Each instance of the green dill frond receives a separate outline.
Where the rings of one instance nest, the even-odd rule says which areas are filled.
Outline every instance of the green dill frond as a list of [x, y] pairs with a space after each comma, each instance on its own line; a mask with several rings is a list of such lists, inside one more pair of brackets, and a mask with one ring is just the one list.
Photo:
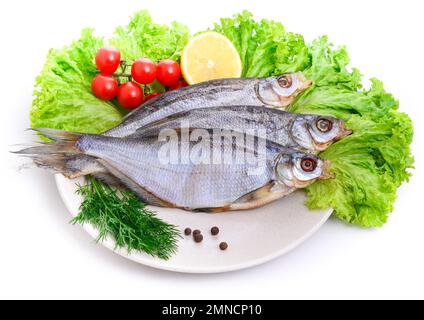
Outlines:
[[177, 241], [180, 233], [177, 227], [169, 224], [160, 219], [141, 202], [137, 195], [130, 191], [117, 189], [103, 183], [89, 176], [85, 185], [78, 185], [77, 193], [83, 196], [84, 200], [80, 207], [80, 213], [70, 222], [73, 224], [78, 224], [91, 223], [100, 233], [95, 241], [102, 242], [110, 235], [115, 241], [117, 248], [121, 248], [126, 247], [129, 253], [134, 250], [143, 252], [156, 257], [167, 260], [177, 251]]

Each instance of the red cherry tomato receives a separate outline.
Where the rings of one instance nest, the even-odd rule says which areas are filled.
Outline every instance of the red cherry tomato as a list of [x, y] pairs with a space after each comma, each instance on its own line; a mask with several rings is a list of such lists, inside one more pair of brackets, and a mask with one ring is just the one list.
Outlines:
[[121, 106], [128, 109], [132, 109], [136, 108], [142, 104], [143, 100], [143, 91], [141, 87], [137, 84], [133, 82], [126, 82], [119, 87], [118, 94], [118, 101]]
[[175, 61], [170, 59], [167, 59], [160, 61], [157, 67], [157, 79], [162, 85], [166, 86], [170, 86], [176, 83], [179, 79], [181, 74], [181, 70], [179, 64]]
[[116, 80], [111, 76], [105, 75], [98, 75], [93, 79], [92, 84], [92, 91], [97, 98], [104, 100], [110, 100], [116, 97], [116, 96], [118, 92], [118, 84]]
[[110, 75], [114, 73], [118, 68], [121, 60], [121, 56], [120, 52], [117, 48], [109, 46], [101, 48], [98, 52], [97, 52], [95, 60], [97, 68], [101, 71], [102, 74]]
[[154, 98], [160, 95], [161, 94], [163, 93], [160, 92], [153, 92], [155, 93], [151, 93], [146, 96], [144, 100], [145, 102]]
[[132, 65], [131, 72], [133, 79], [137, 82], [143, 84], [148, 84], [154, 81], [156, 77], [157, 69], [156, 64], [151, 60], [147, 58], [143, 58], [136, 60]]
[[179, 80], [168, 88], [170, 89], [168, 90], [176, 90], [181, 88], [184, 87], [188, 86], [187, 82], [183, 80]]

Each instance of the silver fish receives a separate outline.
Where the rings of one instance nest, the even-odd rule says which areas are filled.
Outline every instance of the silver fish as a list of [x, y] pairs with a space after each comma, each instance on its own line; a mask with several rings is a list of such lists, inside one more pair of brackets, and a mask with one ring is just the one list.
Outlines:
[[[206, 139], [211, 132], [206, 130], [197, 133], [203, 149], [198, 149], [199, 141], [190, 141], [188, 146], [190, 151], [190, 161], [184, 162], [182, 150], [176, 161], [165, 161], [164, 155], [176, 156], [171, 152], [167, 152], [165, 147], [184, 148], [182, 139], [171, 137], [162, 141], [155, 138], [119, 138], [100, 135], [80, 134], [48, 129], [38, 129], [39, 132], [54, 140], [54, 142], [21, 150], [19, 154], [30, 155], [39, 166], [61, 171], [59, 163], [77, 154], [94, 157], [108, 170], [109, 174], [139, 195], [142, 200], [152, 205], [213, 212], [217, 212], [249, 209], [259, 207], [285, 196], [298, 188], [303, 188], [318, 179], [328, 179], [334, 177], [329, 171], [329, 162], [323, 160], [316, 155], [303, 153], [292, 149], [288, 149], [264, 139], [253, 138], [253, 144], [240, 143], [227, 139], [217, 139], [214, 135], [210, 141]], [[244, 157], [242, 162], [238, 157], [241, 153]], [[216, 161], [219, 154], [221, 161]]]
[[178, 90], [166, 92], [147, 102], [126, 116], [122, 123], [104, 133], [108, 136], [120, 137], [127, 136], [135, 132], [138, 128], [176, 113], [191, 110], [198, 108], [206, 108], [230, 106], [235, 105], [245, 105], [266, 106], [278, 108], [284, 108], [291, 104], [296, 96], [312, 85], [312, 81], [306, 80], [304, 76], [301, 72], [297, 72], [264, 78], [248, 78], [222, 79], [209, 81], [189, 86]]
[[275, 109], [252, 106], [229, 106], [213, 108], [198, 109], [177, 113], [138, 129], [132, 136], [146, 137], [147, 136], [157, 137], [162, 130], [174, 129], [175, 130], [193, 128], [233, 130], [238, 132], [254, 134], [258, 135], [260, 130], [262, 130], [263, 137], [284, 147], [291, 148], [310, 153], [317, 153], [324, 150], [335, 141], [339, 140], [352, 133], [352, 130], [346, 128], [343, 121], [334, 117], [314, 115], [296, 114]]

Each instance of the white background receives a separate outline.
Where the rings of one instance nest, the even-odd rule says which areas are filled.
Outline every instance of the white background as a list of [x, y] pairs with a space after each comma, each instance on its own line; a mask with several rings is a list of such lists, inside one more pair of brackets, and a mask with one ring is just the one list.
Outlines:
[[[0, 256], [0, 298], [137, 298], [141, 299], [172, 298], [188, 299], [193, 298], [271, 299], [292, 298], [424, 298], [424, 265], [423, 120], [424, 30], [422, 1], [361, 1], [264, 1], [104, 1], [15, 1], [0, 1], [0, 81], [1, 105]], [[230, 15], [247, 7], [259, 18], [271, 18], [282, 21], [288, 30], [302, 33], [309, 41], [320, 34], [328, 34], [333, 43], [347, 45], [352, 61], [366, 76], [375, 76], [383, 80], [387, 89], [401, 101], [401, 109], [411, 115], [416, 127], [413, 147], [417, 167], [410, 182], [401, 187], [395, 209], [387, 224], [382, 229], [366, 230], [331, 219], [315, 236], [291, 253], [264, 265], [243, 271], [214, 275], [186, 275], [154, 270], [131, 262], [94, 243], [82, 229], [68, 224], [70, 217], [59, 197], [52, 175], [41, 170], [16, 171], [21, 161], [7, 152], [13, 144], [31, 141], [31, 135], [23, 131], [29, 127], [28, 113], [31, 103], [34, 78], [41, 69], [49, 47], [62, 47], [78, 36], [82, 27], [93, 26], [103, 35], [109, 35], [116, 25], [126, 23], [134, 11], [148, 7], [156, 21], [165, 23], [175, 19], [186, 23], [195, 31], [207, 28], [220, 17]]]

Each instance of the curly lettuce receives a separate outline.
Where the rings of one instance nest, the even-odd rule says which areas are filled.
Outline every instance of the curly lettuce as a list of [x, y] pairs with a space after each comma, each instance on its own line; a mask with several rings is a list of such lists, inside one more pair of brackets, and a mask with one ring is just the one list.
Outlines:
[[151, 16], [147, 11], [140, 11], [133, 16], [127, 26], [120, 26], [116, 28], [114, 37], [109, 40], [110, 44], [119, 48], [122, 56], [129, 63], [141, 57], [148, 57], [158, 63], [161, 59], [169, 58], [179, 61], [181, 52], [189, 38], [189, 29], [184, 25], [173, 21], [170, 26], [157, 24], [153, 23]]
[[[98, 72], [94, 63], [95, 54], [106, 42], [101, 38], [93, 36], [93, 29], [84, 29], [80, 38], [62, 49], [53, 49], [49, 51], [46, 62], [40, 74], [36, 79], [33, 103], [30, 114], [31, 127], [42, 127], [89, 133], [101, 133], [120, 123], [125, 112], [115, 101], [108, 102], [97, 99], [91, 92], [91, 81]], [[135, 14], [127, 26], [117, 27], [113, 38], [107, 42], [120, 48], [122, 58], [131, 63], [134, 59], [146, 56], [156, 61], [166, 58], [179, 59], [181, 51], [188, 39], [189, 35], [188, 28], [178, 23], [173, 23], [169, 26], [165, 25], [154, 24], [147, 11], [140, 11]], [[146, 90], [163, 91], [163, 87], [156, 82], [151, 85], [147, 86]]]
[[97, 71], [93, 62], [96, 51], [103, 45], [103, 40], [93, 36], [92, 30], [87, 29], [82, 32], [80, 39], [60, 50], [52, 49], [49, 53], [43, 69], [37, 78], [30, 118], [32, 127], [43, 127], [60, 129], [79, 132], [96, 133], [104, 131], [120, 122], [122, 118], [121, 114], [112, 103], [97, 99], [91, 92], [91, 82]]
[[293, 112], [310, 113], [335, 116], [345, 120], [350, 128], [354, 130], [354, 134], [334, 144], [320, 154], [323, 158], [331, 160], [336, 179], [318, 181], [307, 188], [307, 204], [310, 209], [334, 207], [334, 215], [343, 220], [366, 227], [380, 227], [387, 221], [388, 215], [393, 209], [397, 188], [410, 177], [409, 169], [414, 166], [410, 148], [413, 134], [412, 120], [404, 113], [397, 112], [399, 103], [393, 96], [385, 91], [382, 82], [371, 78], [372, 86], [369, 90], [362, 89], [362, 78], [359, 69], [348, 70], [349, 57], [345, 47], [334, 48], [325, 35], [306, 45], [303, 36], [286, 31], [281, 24], [268, 20], [254, 21], [251, 14], [246, 11], [231, 18], [220, 19], [222, 23], [215, 25], [215, 30], [224, 34], [234, 42], [244, 62], [244, 75], [253, 77], [268, 76], [287, 72], [302, 71], [306, 76], [314, 81], [314, 86], [298, 97], [289, 110]]

